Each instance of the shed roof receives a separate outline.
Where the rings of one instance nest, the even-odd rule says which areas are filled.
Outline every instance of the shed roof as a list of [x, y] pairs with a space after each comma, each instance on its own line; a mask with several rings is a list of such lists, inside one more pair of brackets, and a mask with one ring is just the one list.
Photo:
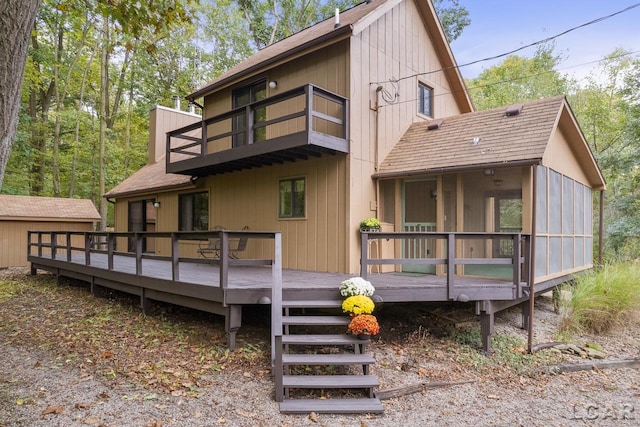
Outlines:
[[172, 189], [182, 186], [193, 186], [190, 176], [177, 174], [166, 173], [166, 163], [163, 159], [156, 163], [146, 165], [109, 191], [103, 196], [109, 198], [127, 196], [143, 193], [147, 194], [151, 191], [162, 191]]
[[45, 197], [10, 195], [0, 195], [0, 219], [38, 219], [50, 221], [99, 221], [101, 218], [92, 201], [87, 199], [77, 199]]
[[573, 115], [563, 95], [525, 103], [519, 115], [507, 116], [505, 107], [463, 114], [442, 119], [442, 124], [434, 130], [427, 130], [432, 122], [423, 121], [412, 125], [383, 161], [374, 177], [379, 178], [445, 172], [491, 166], [502, 166], [522, 164], [540, 164], [553, 134], [560, 125], [572, 128], [565, 131], [571, 136], [569, 142], [579, 158], [584, 159], [582, 163], [595, 188], [604, 188], [604, 180], [586, 142], [575, 121], [565, 119]]

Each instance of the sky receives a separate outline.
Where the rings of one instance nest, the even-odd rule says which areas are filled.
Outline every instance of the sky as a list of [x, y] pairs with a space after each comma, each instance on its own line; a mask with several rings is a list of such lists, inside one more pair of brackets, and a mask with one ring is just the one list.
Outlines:
[[[470, 13], [471, 24], [467, 27], [459, 38], [450, 44], [458, 65], [501, 54], [558, 34], [572, 28], [611, 14], [640, 3], [639, 0], [459, 0], [460, 5], [465, 7]], [[555, 55], [560, 54], [564, 59], [557, 67], [558, 71], [580, 80], [591, 73], [599, 64], [591, 62], [600, 60], [617, 48], [639, 52], [635, 56], [640, 58], [640, 5], [621, 14], [573, 31], [556, 39]], [[502, 62], [503, 58], [489, 62], [484, 62], [460, 68], [464, 78], [474, 78], [485, 69]], [[515, 54], [525, 57], [533, 57], [537, 47], [530, 47]]]

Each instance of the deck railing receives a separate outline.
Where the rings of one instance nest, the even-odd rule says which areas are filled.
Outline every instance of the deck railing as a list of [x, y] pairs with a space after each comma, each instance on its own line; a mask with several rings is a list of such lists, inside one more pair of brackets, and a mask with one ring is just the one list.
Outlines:
[[[220, 231], [194, 232], [84, 232], [62, 231], [28, 231], [28, 256], [61, 260], [69, 262], [78, 262], [78, 257], [73, 254], [82, 254], [81, 263], [86, 266], [92, 266], [92, 254], [107, 254], [107, 270], [114, 270], [114, 257], [119, 256], [135, 258], [135, 274], [139, 276], [143, 275], [143, 259], [171, 261], [171, 280], [180, 281], [180, 262], [215, 264], [219, 265], [220, 287], [227, 288], [229, 271], [231, 266], [273, 266], [273, 278], [281, 281], [281, 237], [279, 232], [241, 231], [222, 230]], [[237, 258], [231, 257], [233, 250], [231, 243], [235, 239], [272, 240], [274, 243], [273, 258], [261, 259]], [[180, 257], [179, 248], [180, 241], [200, 241], [205, 242], [211, 239], [220, 239], [218, 259], [204, 258]], [[165, 256], [143, 252], [144, 242], [154, 238], [156, 243], [163, 238], [170, 241], [171, 255]], [[116, 250], [116, 239], [127, 239], [133, 242], [134, 251], [130, 252]]]
[[[369, 266], [378, 266], [378, 272], [383, 265], [390, 265], [399, 270], [408, 266], [443, 266], [445, 270], [438, 273], [446, 275], [448, 299], [463, 301], [467, 298], [462, 292], [456, 289], [457, 267], [467, 265], [497, 266], [508, 265], [512, 267], [512, 275], [510, 279], [513, 285], [515, 299], [526, 296], [525, 292], [529, 289], [529, 273], [531, 254], [531, 245], [530, 236], [522, 233], [472, 233], [460, 232], [456, 233], [422, 232], [361, 232], [361, 262], [360, 273], [362, 277], [367, 278]], [[463, 251], [462, 246], [456, 243], [470, 240], [479, 240], [484, 242], [503, 241], [509, 241], [513, 249], [510, 257], [494, 257], [490, 255], [483, 257], [457, 257], [457, 251]], [[405, 242], [420, 240], [427, 242], [430, 247], [438, 248], [439, 242], [443, 242], [435, 253], [429, 252], [422, 256], [406, 255], [396, 258], [384, 258], [380, 253], [379, 249], [384, 241], [401, 241], [399, 247], [405, 247]], [[378, 253], [378, 258], [372, 258], [370, 252], [372, 242], [376, 242]]]
[[181, 168], [180, 162], [212, 155], [221, 157], [211, 160], [217, 163], [237, 159], [232, 153], [240, 148], [243, 155], [248, 155], [245, 148], [260, 144], [260, 150], [250, 155], [270, 153], [270, 147], [277, 151], [287, 147], [298, 145], [292, 140], [298, 141], [303, 145], [315, 143], [326, 148], [334, 148], [340, 151], [348, 152], [348, 99], [311, 84], [307, 84], [200, 121], [196, 123], [168, 132], [166, 138], [167, 170], [171, 172], [179, 172]]

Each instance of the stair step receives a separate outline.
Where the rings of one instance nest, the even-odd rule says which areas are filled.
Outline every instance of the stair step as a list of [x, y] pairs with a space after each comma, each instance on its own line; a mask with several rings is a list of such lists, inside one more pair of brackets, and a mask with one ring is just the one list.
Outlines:
[[283, 375], [283, 386], [293, 388], [371, 388], [379, 386], [378, 378], [374, 375]]
[[289, 301], [282, 301], [282, 308], [338, 308], [342, 306], [342, 300], [291, 300]]
[[313, 345], [345, 345], [368, 344], [370, 343], [370, 339], [361, 339], [353, 335], [337, 334], [299, 334], [295, 335], [283, 335], [282, 340], [282, 344]]
[[283, 365], [367, 365], [375, 363], [375, 360], [370, 353], [356, 354], [350, 354], [283, 354], [282, 359]]
[[360, 398], [358, 399], [298, 399], [286, 400], [280, 403], [280, 410], [282, 413], [299, 414], [306, 414], [311, 412], [322, 413], [347, 414], [366, 413], [380, 413], [384, 412], [384, 408], [379, 399], [371, 398]]
[[348, 325], [351, 319], [347, 316], [335, 316], [331, 315], [323, 316], [307, 316], [302, 315], [298, 316], [282, 316], [282, 325], [287, 325]]

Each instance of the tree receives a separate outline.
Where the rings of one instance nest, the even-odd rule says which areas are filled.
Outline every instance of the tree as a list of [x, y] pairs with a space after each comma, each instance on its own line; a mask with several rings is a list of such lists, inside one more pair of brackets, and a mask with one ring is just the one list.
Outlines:
[[562, 75], [555, 69], [561, 58], [554, 54], [554, 44], [539, 46], [533, 58], [527, 58], [516, 55], [509, 56], [501, 63], [485, 70], [476, 78], [467, 81], [467, 86], [477, 109], [480, 110], [504, 106], [516, 103], [529, 101], [546, 97], [570, 93], [575, 82]]
[[20, 94], [30, 35], [40, 0], [3, 0], [0, 4], [0, 190], [3, 183], [5, 170], [17, 128], [20, 104]]

